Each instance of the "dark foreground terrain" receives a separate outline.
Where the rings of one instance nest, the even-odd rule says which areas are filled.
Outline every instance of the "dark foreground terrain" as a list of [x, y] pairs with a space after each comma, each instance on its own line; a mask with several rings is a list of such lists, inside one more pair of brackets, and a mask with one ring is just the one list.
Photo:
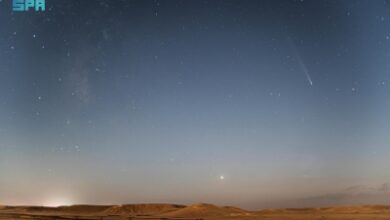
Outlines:
[[332, 220], [373, 220], [390, 219], [390, 206], [378, 205], [356, 206], [333, 207], [327, 208], [282, 209], [269, 209], [257, 211], [249, 211], [234, 207], [225, 206], [221, 207], [209, 204], [197, 204], [189, 206], [169, 204], [132, 204], [130, 205], [103, 206], [89, 205], [82, 205], [51, 207], [19, 206], [0, 206], [0, 219], [12, 220], [21, 219], [33, 220], [31, 219], [53, 220], [57, 219], [62, 220], [70, 219], [89, 220], [120, 220], [125, 219], [129, 220], [144, 219], [177, 220], [198, 220], [203, 219], [218, 220], [222, 219], [243, 220], [255, 220], [259, 219], [276, 220], [303, 220], [316, 219], [323, 220], [327, 219]]

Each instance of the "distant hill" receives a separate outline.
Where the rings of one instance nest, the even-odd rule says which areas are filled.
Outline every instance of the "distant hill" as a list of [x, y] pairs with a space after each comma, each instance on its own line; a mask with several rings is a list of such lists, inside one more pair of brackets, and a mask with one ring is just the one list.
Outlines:
[[342, 214], [379, 214], [377, 213], [386, 214], [390, 214], [390, 205], [361, 205], [359, 206], [340, 206], [321, 208], [294, 208], [272, 209], [266, 209], [256, 212], [258, 214], [274, 214], [287, 213], [285, 214], [294, 213], [319, 213]]
[[171, 212], [165, 214], [164, 216], [171, 217], [189, 217], [210, 216], [235, 216], [248, 215], [251, 213], [248, 211], [246, 211], [242, 209], [234, 207], [223, 207], [217, 206], [210, 204], [193, 204], [195, 205], [188, 206], [184, 208]]
[[108, 215], [161, 215], [167, 213], [176, 211], [187, 207], [185, 205], [167, 204], [125, 204], [127, 205], [122, 205], [112, 206], [102, 212], [101, 214]]

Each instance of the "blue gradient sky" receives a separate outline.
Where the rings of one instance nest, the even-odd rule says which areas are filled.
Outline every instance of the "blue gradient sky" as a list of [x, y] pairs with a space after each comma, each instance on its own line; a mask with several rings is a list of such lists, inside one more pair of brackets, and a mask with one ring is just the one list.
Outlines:
[[[185, 203], [202, 202], [236, 205], [248, 208], [299, 206], [300, 199], [338, 192], [356, 185], [379, 186], [390, 181], [389, 165], [390, 95], [390, 5], [385, 1], [192, 1], [62, 1], [46, 0], [46, 12], [12, 13], [10, 0], [2, 0], [0, 7], [0, 204], [56, 205], [78, 203], [110, 204], [114, 203], [165, 202]], [[312, 199], [312, 206], [323, 204]]]

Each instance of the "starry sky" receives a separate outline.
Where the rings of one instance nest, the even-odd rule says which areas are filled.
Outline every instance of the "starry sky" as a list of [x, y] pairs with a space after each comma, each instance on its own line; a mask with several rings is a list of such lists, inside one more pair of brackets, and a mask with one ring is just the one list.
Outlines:
[[14, 205], [64, 205], [80, 203], [109, 204], [152, 202], [181, 203], [187, 204], [205, 202], [250, 208], [298, 206], [307, 201], [313, 206], [356, 201], [344, 199], [359, 195], [359, 202], [390, 202], [372, 199], [390, 193], [389, 149], [390, 137], [390, 3], [382, 0], [284, 0], [238, 1], [116, 0], [46, 0], [46, 12], [12, 12], [11, 0], [0, 0], [0, 203]]

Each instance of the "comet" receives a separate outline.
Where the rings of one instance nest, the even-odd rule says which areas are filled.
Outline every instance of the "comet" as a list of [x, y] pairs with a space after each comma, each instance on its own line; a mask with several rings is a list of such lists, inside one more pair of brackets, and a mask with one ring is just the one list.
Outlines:
[[313, 86], [313, 82], [310, 76], [306, 66], [303, 61], [301, 57], [301, 56], [296, 57], [298, 58], [298, 62], [300, 67], [305, 75], [308, 82], [309, 82], [310, 86]]
[[313, 82], [310, 75], [308, 70], [297, 48], [296, 47], [295, 43], [293, 41], [290, 37], [287, 37], [288, 42], [290, 46], [294, 56], [298, 62], [300, 68], [305, 75], [307, 80], [311, 87], [312, 85], [313, 87]]

